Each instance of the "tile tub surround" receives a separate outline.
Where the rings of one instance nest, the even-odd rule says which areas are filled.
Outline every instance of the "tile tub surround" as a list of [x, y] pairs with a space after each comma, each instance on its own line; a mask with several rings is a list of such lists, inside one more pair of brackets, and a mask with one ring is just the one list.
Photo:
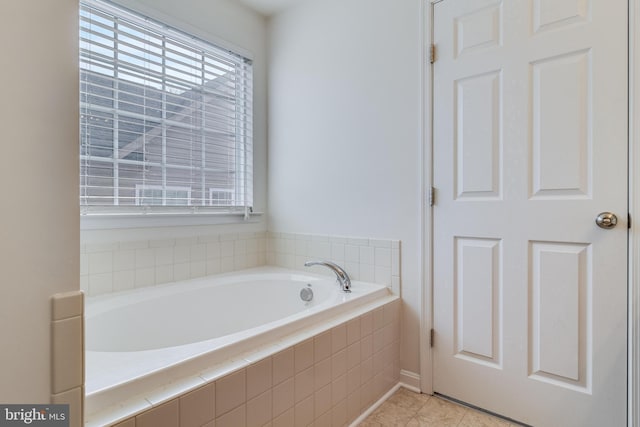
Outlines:
[[[400, 269], [401, 261], [401, 243], [397, 240], [269, 232], [215, 234], [186, 238], [81, 244], [81, 288], [89, 297], [131, 289], [267, 265], [303, 270], [305, 261], [317, 259], [333, 261], [343, 267], [352, 279], [389, 286], [394, 294], [400, 295], [401, 283]], [[326, 275], [334, 274], [328, 269], [316, 266], [310, 268], [314, 273]]]
[[381, 300], [362, 307], [352, 313], [335, 317], [323, 325], [317, 325], [297, 332], [289, 337], [231, 361], [226, 366], [219, 366], [199, 375], [200, 384], [194, 385], [192, 379], [184, 380], [183, 390], [176, 393], [166, 388], [150, 393], [138, 402], [131, 401], [129, 407], [108, 408], [98, 413], [89, 415], [85, 425], [89, 427], [106, 425], [170, 427], [211, 426], [301, 426], [313, 423], [318, 426], [329, 425], [348, 425], [399, 382], [400, 300], [395, 296], [388, 296]]
[[[401, 275], [401, 245], [400, 240], [360, 238], [336, 236], [267, 232], [267, 263], [271, 265], [295, 269], [303, 269], [306, 261], [317, 259], [333, 261], [345, 269], [353, 280], [357, 280], [374, 283], [390, 287], [394, 294], [400, 295]], [[330, 275], [334, 274], [326, 268], [315, 266], [311, 268], [314, 273]]]
[[89, 296], [93, 296], [130, 289], [167, 283], [266, 265], [266, 232], [253, 233], [240, 233], [216, 234], [185, 238], [154, 240], [126, 241], [102, 243], [87, 243], [81, 245], [81, 287]]
[[82, 291], [75, 291], [66, 293], [54, 294], [51, 299], [52, 360], [51, 403], [56, 404], [70, 404], [70, 414], [70, 427], [80, 427], [83, 423], [84, 389], [84, 325], [83, 321], [84, 309], [84, 296]]

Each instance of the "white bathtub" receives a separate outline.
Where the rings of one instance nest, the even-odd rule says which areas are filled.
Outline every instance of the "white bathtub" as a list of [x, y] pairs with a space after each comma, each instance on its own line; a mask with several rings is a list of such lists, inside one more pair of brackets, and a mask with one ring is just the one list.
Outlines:
[[[263, 267], [239, 272], [208, 277], [103, 296], [87, 298], [85, 318], [86, 375], [85, 386], [87, 415], [111, 406], [122, 406], [122, 402], [151, 390], [166, 388], [167, 384], [178, 382], [189, 383], [188, 378], [222, 363], [242, 359], [242, 355], [269, 345], [302, 329], [312, 327], [389, 295], [388, 289], [378, 285], [354, 281], [351, 293], [342, 293], [333, 276], [322, 276], [272, 267]], [[301, 288], [311, 287], [315, 296], [311, 302], [304, 302], [300, 297]]]

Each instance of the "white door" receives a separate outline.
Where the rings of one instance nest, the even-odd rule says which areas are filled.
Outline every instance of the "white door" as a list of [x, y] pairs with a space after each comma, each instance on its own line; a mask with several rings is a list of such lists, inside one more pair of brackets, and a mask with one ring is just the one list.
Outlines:
[[[627, 154], [627, 1], [617, 0], [445, 0], [434, 5], [434, 133], [433, 162], [435, 194], [434, 219], [434, 391], [534, 426], [626, 426]], [[604, 230], [594, 223], [599, 213], [609, 211], [617, 215], [617, 227]]]

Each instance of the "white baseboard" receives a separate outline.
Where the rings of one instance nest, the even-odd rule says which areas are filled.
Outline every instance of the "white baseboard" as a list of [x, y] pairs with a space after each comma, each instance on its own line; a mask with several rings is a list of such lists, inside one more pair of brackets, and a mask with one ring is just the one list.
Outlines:
[[408, 389], [417, 393], [421, 392], [421, 381], [420, 375], [413, 372], [408, 371], [404, 370], [401, 370], [400, 375], [400, 382], [402, 386]]
[[356, 427], [380, 406], [400, 388], [403, 387], [409, 390], [417, 393], [421, 393], [420, 384], [420, 375], [406, 370], [400, 370], [400, 381], [394, 386], [384, 395], [373, 404], [356, 419], [351, 423], [349, 427]]
[[373, 404], [355, 420], [351, 423], [349, 427], [355, 427], [359, 425], [363, 421], [381, 405], [390, 397], [402, 386], [400, 382], [393, 387], [384, 395], [377, 401]]

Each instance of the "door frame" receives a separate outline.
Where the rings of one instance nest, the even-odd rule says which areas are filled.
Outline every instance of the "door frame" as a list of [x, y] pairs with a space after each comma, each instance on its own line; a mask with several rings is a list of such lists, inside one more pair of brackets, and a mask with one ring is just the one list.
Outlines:
[[[640, 0], [628, 0], [628, 93], [628, 108], [629, 180], [628, 209], [632, 220], [629, 232], [628, 265], [628, 364], [627, 368], [628, 390], [627, 397], [628, 427], [640, 427], [640, 224], [640, 144]], [[422, 78], [422, 173], [423, 214], [422, 219], [422, 243], [423, 260], [421, 269], [422, 285], [422, 301], [420, 327], [420, 388], [423, 393], [433, 394], [433, 357], [430, 345], [430, 332], [433, 326], [433, 214], [429, 204], [430, 196], [433, 180], [433, 68], [430, 63], [430, 50], [433, 38], [434, 18], [434, 5], [444, 0], [421, 0]]]

